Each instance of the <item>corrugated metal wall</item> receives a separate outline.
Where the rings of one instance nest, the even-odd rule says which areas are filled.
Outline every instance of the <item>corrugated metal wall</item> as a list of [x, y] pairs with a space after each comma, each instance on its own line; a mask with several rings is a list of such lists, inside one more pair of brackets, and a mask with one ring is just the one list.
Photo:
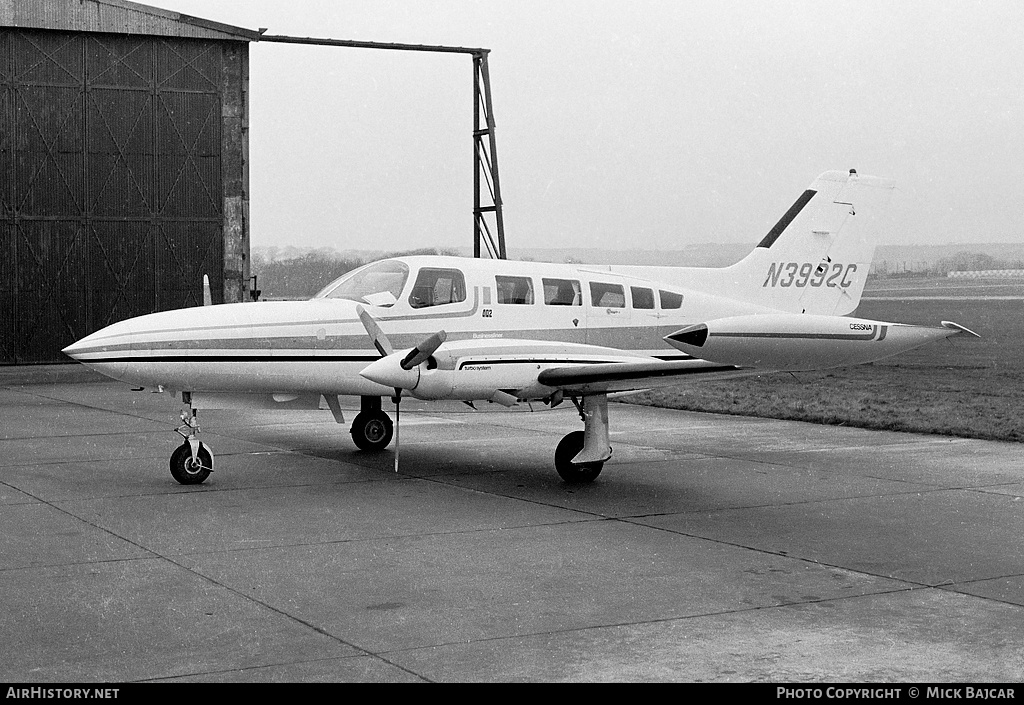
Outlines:
[[0, 28], [0, 311], [0, 364], [63, 361], [62, 347], [103, 326], [134, 315], [200, 304], [202, 274], [208, 273], [216, 301], [222, 296], [224, 271], [222, 147], [222, 85], [243, 86], [244, 75], [225, 80], [223, 72], [245, 70], [236, 55], [245, 44], [180, 38]]

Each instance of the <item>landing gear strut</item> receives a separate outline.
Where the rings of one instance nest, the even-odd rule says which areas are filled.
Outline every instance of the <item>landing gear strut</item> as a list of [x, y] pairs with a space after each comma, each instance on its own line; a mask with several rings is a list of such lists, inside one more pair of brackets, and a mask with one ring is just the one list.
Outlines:
[[180, 417], [183, 423], [175, 431], [184, 438], [185, 442], [175, 450], [170, 459], [170, 471], [175, 480], [181, 484], [188, 485], [203, 483], [213, 471], [213, 455], [209, 450], [197, 437], [200, 432], [196, 410], [192, 408], [191, 393], [185, 391], [182, 395], [182, 402], [188, 406], [182, 410]]
[[381, 397], [361, 397], [361, 411], [355, 418], [350, 430], [355, 445], [363, 451], [379, 451], [385, 449], [390, 443], [393, 437], [394, 427], [390, 418], [381, 408]]
[[573, 397], [575, 404], [585, 425], [585, 431], [576, 431], [566, 435], [558, 445], [555, 454], [555, 464], [556, 470], [563, 480], [571, 484], [582, 484], [591, 482], [596, 479], [601, 472], [604, 464], [611, 456], [612, 451], [609, 442], [607, 395], [584, 396], [582, 405]]

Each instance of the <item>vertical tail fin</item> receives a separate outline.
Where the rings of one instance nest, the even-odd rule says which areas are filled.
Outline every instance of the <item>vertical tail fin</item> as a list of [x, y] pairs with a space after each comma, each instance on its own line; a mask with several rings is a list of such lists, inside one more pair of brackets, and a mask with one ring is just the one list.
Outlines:
[[868, 176], [860, 176], [852, 169], [848, 174], [840, 171], [827, 172], [816, 179], [749, 255], [738, 263], [721, 271], [721, 294], [757, 303], [785, 312], [831, 315], [845, 315], [851, 313], [859, 303], [882, 226], [882, 219], [894, 189], [893, 181]]

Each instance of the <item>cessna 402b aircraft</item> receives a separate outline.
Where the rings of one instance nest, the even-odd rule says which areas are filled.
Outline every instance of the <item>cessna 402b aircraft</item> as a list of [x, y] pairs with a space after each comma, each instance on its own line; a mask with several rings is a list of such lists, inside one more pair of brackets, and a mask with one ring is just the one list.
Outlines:
[[379, 261], [346, 274], [308, 301], [238, 303], [155, 313], [113, 324], [67, 347], [64, 353], [114, 380], [182, 395], [182, 444], [170, 458], [172, 476], [183, 484], [202, 483], [213, 469], [213, 454], [198, 438], [197, 409], [240, 407], [319, 408], [321, 398], [339, 423], [344, 423], [339, 396], [359, 396], [361, 409], [350, 427], [354, 443], [365, 451], [387, 448], [397, 430], [382, 408], [382, 397], [393, 398], [397, 417], [404, 392], [422, 400], [489, 401], [508, 406], [531, 400], [555, 406], [569, 398], [577, 407], [585, 428], [566, 434], [555, 450], [555, 469], [568, 482], [592, 482], [610, 457], [608, 394], [776, 372], [835, 368], [879, 360], [939, 339], [971, 331], [951, 322], [925, 327], [850, 318], [861, 297], [892, 182], [851, 172], [826, 172], [809, 187], [745, 260], [720, 269], [552, 264], [443, 257], [401, 257]]

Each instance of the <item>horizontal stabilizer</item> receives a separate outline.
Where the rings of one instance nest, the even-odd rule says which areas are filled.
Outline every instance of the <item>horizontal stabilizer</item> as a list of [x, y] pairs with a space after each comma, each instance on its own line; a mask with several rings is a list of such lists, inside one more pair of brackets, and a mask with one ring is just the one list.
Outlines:
[[948, 321], [942, 321], [941, 325], [947, 329], [954, 330], [958, 333], [963, 333], [980, 339], [981, 336], [975, 332], [954, 322]]
[[665, 337], [666, 342], [684, 352], [710, 362], [769, 371], [800, 371], [828, 369], [877, 361], [931, 342], [963, 333], [976, 334], [956, 324], [944, 323], [942, 327], [916, 326], [836, 316], [789, 314], [739, 316], [715, 320], [687, 327]]

